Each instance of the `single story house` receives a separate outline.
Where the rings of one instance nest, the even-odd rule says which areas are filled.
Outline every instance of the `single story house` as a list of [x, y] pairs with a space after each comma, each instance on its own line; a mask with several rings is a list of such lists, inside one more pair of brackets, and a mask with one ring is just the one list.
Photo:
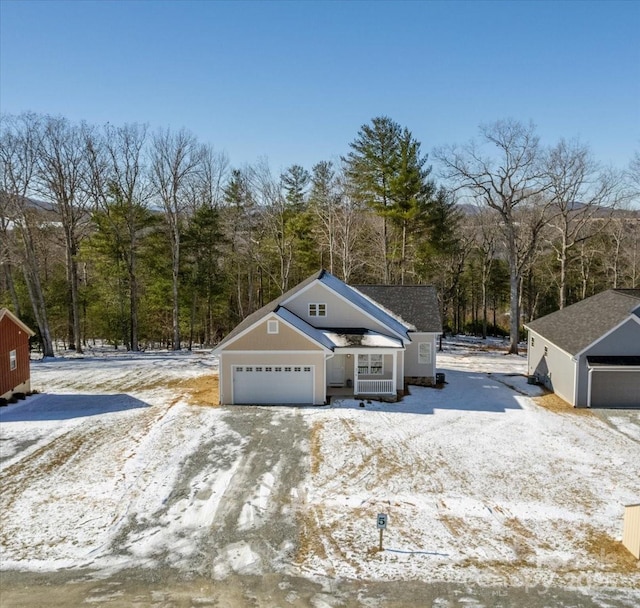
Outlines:
[[528, 331], [528, 373], [574, 407], [640, 407], [640, 289], [610, 289], [533, 321], [524, 326]]
[[436, 340], [442, 330], [436, 293], [431, 286], [349, 286], [325, 270], [321, 270], [246, 318], [220, 342], [214, 351], [219, 357], [220, 402], [224, 404], [325, 404], [332, 395], [394, 399], [404, 391], [405, 382], [427, 384], [434, 383]]
[[35, 333], [6, 308], [1, 308], [0, 313], [0, 399], [10, 399], [14, 393], [30, 393], [30, 368], [29, 339]]

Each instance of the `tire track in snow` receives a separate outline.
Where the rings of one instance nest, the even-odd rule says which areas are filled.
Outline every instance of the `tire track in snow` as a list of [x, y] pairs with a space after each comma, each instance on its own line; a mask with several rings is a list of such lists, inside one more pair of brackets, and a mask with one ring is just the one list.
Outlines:
[[[267, 567], [277, 564], [286, 568], [293, 558], [298, 530], [296, 518], [296, 506], [292, 501], [292, 492], [301, 487], [309, 468], [308, 448], [309, 430], [304, 418], [294, 410], [282, 410], [275, 408], [246, 407], [236, 406], [225, 418], [225, 422], [245, 439], [240, 460], [220, 502], [206, 549], [214, 578], [225, 576], [230, 572], [243, 573], [260, 573]], [[269, 481], [268, 496], [263, 493], [259, 510], [255, 508], [256, 495], [259, 497], [265, 480]], [[247, 525], [246, 515], [249, 508], [254, 514], [253, 525]], [[278, 418], [286, 415], [286, 422], [280, 426]]]

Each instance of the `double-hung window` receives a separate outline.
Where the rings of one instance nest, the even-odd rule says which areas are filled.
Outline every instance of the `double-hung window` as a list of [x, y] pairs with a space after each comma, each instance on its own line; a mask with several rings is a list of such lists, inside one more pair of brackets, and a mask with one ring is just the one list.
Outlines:
[[383, 375], [383, 355], [379, 354], [358, 354], [358, 373], [364, 375]]
[[432, 344], [429, 342], [422, 342], [418, 344], [418, 364], [432, 364]]
[[17, 367], [17, 351], [14, 349], [9, 352], [9, 353], [10, 370], [14, 371]]
[[309, 303], [308, 308], [308, 313], [309, 317], [326, 317], [327, 311], [327, 307], [326, 303]]

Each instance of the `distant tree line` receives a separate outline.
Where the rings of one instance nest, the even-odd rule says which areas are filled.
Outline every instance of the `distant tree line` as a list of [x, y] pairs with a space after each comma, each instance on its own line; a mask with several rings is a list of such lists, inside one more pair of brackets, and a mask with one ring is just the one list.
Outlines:
[[506, 119], [480, 128], [480, 139], [436, 149], [434, 156], [441, 168], [439, 184], [422, 148], [409, 129], [382, 115], [363, 125], [339, 161], [321, 161], [309, 169], [296, 164], [275, 176], [265, 161], [238, 168], [231, 167], [227, 157], [185, 130], [150, 130], [142, 124], [96, 126], [51, 116], [26, 113], [0, 117], [0, 305], [7, 306], [36, 329], [43, 354], [53, 357], [55, 345], [79, 351], [98, 340], [135, 351], [150, 345], [175, 349], [213, 345], [241, 319], [322, 267], [348, 283], [435, 284], [439, 293], [444, 324], [449, 331], [511, 336], [511, 350], [515, 353], [523, 322], [610, 287], [638, 287], [640, 280], [640, 157], [637, 153], [623, 173], [600, 167], [584, 143], [564, 140], [547, 149], [541, 146], [533, 126]]

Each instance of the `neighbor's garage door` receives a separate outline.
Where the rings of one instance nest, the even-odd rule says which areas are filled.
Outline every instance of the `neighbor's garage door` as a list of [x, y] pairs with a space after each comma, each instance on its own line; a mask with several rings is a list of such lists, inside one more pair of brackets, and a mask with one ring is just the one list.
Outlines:
[[592, 374], [591, 385], [591, 407], [640, 407], [640, 371], [636, 370], [621, 371], [603, 370], [594, 370]]
[[233, 371], [233, 403], [238, 404], [313, 404], [314, 400], [313, 391], [313, 366], [277, 366], [254, 365], [250, 366], [234, 366]]

